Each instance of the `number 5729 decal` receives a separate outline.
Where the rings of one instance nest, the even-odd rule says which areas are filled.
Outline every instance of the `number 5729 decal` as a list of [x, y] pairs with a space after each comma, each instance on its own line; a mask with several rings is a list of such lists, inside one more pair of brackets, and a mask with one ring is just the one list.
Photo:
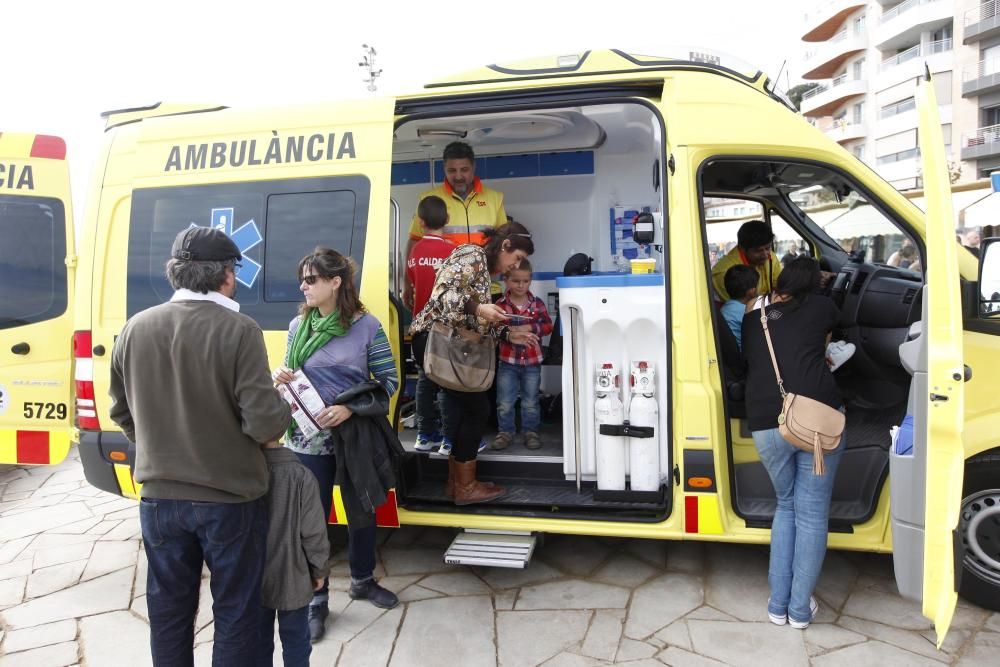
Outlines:
[[26, 419], [38, 419], [61, 420], [67, 418], [67, 405], [63, 403], [24, 402], [23, 414]]

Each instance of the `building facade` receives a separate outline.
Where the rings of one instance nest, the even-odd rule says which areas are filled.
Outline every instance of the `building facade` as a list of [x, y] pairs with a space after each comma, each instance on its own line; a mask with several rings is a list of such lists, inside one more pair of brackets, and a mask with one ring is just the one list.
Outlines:
[[818, 86], [802, 95], [800, 110], [804, 116], [902, 191], [921, 188], [915, 95], [917, 82], [928, 66], [934, 78], [943, 131], [953, 183], [966, 183], [989, 177], [990, 172], [1000, 169], [1000, 0], [869, 0], [820, 0], [805, 16], [801, 37], [806, 47], [801, 78]]

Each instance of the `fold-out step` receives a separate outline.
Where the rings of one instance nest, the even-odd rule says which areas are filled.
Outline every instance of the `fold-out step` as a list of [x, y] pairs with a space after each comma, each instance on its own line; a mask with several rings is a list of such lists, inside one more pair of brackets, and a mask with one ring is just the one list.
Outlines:
[[536, 544], [536, 535], [525, 532], [483, 531], [469, 529], [459, 534], [445, 553], [444, 562], [451, 564], [524, 569], [531, 558]]

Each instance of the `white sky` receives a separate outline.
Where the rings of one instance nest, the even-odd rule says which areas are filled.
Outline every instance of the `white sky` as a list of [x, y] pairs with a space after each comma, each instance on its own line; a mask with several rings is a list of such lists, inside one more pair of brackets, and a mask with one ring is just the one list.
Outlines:
[[734, 55], [775, 76], [786, 58], [794, 84], [802, 49], [803, 11], [815, 3], [798, 0], [746, 0], [570, 2], [506, 0], [465, 4], [374, 0], [348, 1], [273, 0], [269, 2], [212, 0], [153, 2], [141, 0], [25, 0], [0, 3], [0, 27], [4, 65], [0, 77], [0, 131], [54, 134], [66, 138], [73, 182], [75, 217], [79, 220], [103, 130], [100, 111], [167, 101], [239, 106], [267, 105], [368, 96], [359, 63], [363, 42], [377, 47], [377, 65], [384, 69], [377, 94], [398, 94], [416, 90], [429, 80], [482, 65], [515, 61], [541, 55], [579, 53], [587, 49], [614, 48], [651, 55], [671, 55], [675, 44], [705, 47]]

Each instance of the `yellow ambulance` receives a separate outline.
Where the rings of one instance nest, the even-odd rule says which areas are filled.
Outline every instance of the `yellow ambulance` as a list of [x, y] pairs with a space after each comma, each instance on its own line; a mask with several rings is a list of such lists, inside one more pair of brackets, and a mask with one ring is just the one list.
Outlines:
[[[409, 452], [399, 462], [395, 498], [379, 512], [379, 523], [454, 527], [463, 531], [446, 556], [448, 561], [523, 566], [537, 534], [556, 533], [767, 544], [776, 498], [747, 431], [741, 388], [726, 366], [727, 330], [712, 293], [709, 243], [728, 218], [709, 214], [719, 201], [738, 202], [820, 261], [833, 276], [826, 288], [843, 313], [836, 334], [857, 348], [837, 377], [847, 400], [847, 448], [836, 480], [830, 522], [832, 548], [893, 552], [900, 592], [919, 600], [943, 637], [954, 610], [957, 589], [978, 604], [1000, 608], [1000, 387], [994, 371], [1000, 351], [1000, 322], [980, 305], [976, 259], [956, 245], [935, 103], [924, 103], [926, 214], [794, 111], [760, 71], [706, 51], [655, 57], [608, 49], [571, 56], [489, 66], [429, 84], [415, 95], [256, 110], [162, 105], [107, 113], [106, 138], [88, 203], [79, 269], [89, 285], [77, 293], [75, 314], [79, 447], [88, 480], [99, 488], [134, 497], [133, 449], [108, 417], [109, 361], [115, 338], [129, 316], [171, 297], [163, 269], [173, 237], [189, 225], [213, 225], [230, 233], [245, 256], [238, 278], [240, 307], [262, 325], [274, 366], [283, 359], [287, 324], [299, 304], [296, 261], [318, 244], [336, 248], [358, 261], [362, 301], [385, 326], [404, 375], [403, 253], [419, 195], [443, 182], [442, 149], [457, 139], [475, 148], [477, 176], [503, 194], [507, 213], [530, 229], [535, 242], [533, 293], [548, 301], [563, 353], [547, 355], [541, 382], [547, 408], [538, 451], [517, 445], [479, 455], [479, 477], [500, 481], [511, 493], [491, 504], [457, 507], [444, 496], [447, 458], [413, 451], [413, 431], [402, 427], [399, 400], [393, 415]], [[595, 410], [600, 380], [618, 374], [621, 401], [630, 405], [629, 374], [641, 368], [655, 403], [651, 425], [626, 445], [645, 458], [626, 460], [618, 488], [605, 483], [596, 441], [605, 434]], [[595, 258], [591, 275], [563, 276], [566, 259], [579, 252]], [[889, 434], [905, 420], [913, 423], [912, 450]], [[904, 266], [889, 260], [906, 244], [920, 261]], [[336, 502], [333, 521], [345, 520]]]
[[65, 142], [55, 135], [0, 133], [0, 464], [57, 464], [65, 458], [70, 448], [73, 413], [71, 404], [74, 394], [71, 361], [75, 264], [70, 184]]

